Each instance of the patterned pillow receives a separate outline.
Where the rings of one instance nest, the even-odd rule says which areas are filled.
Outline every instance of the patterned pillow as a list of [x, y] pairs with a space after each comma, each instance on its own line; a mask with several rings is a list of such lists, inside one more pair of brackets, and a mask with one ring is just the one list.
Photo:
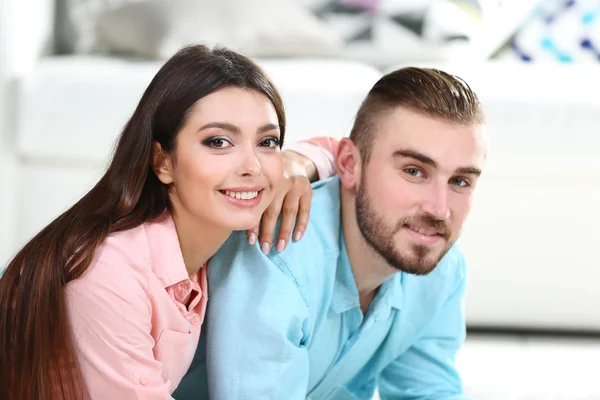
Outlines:
[[479, 9], [477, 1], [461, 0], [325, 0], [317, 3], [313, 2], [312, 8], [316, 15], [340, 33], [345, 43], [343, 53], [344, 57], [370, 63], [383, 68], [387, 66], [404, 62], [439, 61], [454, 57], [468, 46], [470, 38], [479, 26]]
[[583, 62], [594, 63], [600, 62], [600, 2], [596, 0], [545, 0], [531, 14], [520, 30], [516, 34], [508, 46], [497, 54], [497, 58], [518, 60], [524, 62], [540, 62], [563, 63]]

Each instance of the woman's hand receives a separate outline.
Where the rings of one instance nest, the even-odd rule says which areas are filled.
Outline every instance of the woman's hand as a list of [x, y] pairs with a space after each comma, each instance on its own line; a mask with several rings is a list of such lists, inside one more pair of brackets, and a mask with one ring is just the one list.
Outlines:
[[268, 254], [272, 246], [273, 235], [280, 213], [281, 219], [279, 232], [275, 242], [276, 250], [280, 252], [284, 250], [289, 242], [293, 231], [293, 240], [297, 241], [301, 239], [307, 227], [310, 211], [312, 195], [311, 180], [315, 180], [317, 172], [315, 167], [311, 160], [295, 152], [287, 150], [282, 152], [284, 167], [284, 177], [277, 188], [274, 199], [264, 212], [260, 225], [260, 235], [259, 232], [259, 225], [247, 231], [248, 242], [253, 246], [258, 238], [262, 252]]

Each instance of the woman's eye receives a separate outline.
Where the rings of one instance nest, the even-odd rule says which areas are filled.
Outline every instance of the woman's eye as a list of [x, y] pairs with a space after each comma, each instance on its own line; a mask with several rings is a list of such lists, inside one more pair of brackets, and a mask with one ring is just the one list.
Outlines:
[[217, 137], [215, 138], [210, 138], [202, 143], [210, 147], [221, 149], [231, 147], [232, 145], [230, 141], [224, 138]]
[[271, 148], [278, 148], [280, 143], [278, 139], [273, 137], [269, 137], [262, 140], [260, 144], [262, 147]]

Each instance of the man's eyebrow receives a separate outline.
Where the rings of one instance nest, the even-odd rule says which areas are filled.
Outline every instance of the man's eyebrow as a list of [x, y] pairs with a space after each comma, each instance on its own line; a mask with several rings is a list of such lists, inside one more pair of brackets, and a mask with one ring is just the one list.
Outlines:
[[[396, 150], [393, 154], [394, 157], [400, 157], [411, 158], [421, 162], [428, 165], [436, 169], [438, 166], [437, 162], [430, 157], [424, 154], [414, 150], [406, 149], [399, 149], [401, 150]], [[466, 174], [480, 176], [482, 172], [479, 168], [471, 166], [465, 167], [460, 167], [455, 170], [455, 173], [462, 174]]]
[[431, 158], [417, 151], [412, 150], [408, 149], [402, 149], [394, 151], [393, 156], [396, 157], [412, 158], [423, 163], [431, 166], [437, 168], [438, 166], [436, 162]]
[[461, 168], [457, 168], [456, 173], [463, 174], [468, 174], [473, 175], [480, 176], [482, 172], [481, 169], [474, 167], [459, 167]]

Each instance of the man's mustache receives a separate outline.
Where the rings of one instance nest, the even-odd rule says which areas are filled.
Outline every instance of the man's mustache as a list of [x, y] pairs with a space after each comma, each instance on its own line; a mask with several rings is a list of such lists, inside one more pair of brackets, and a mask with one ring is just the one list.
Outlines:
[[431, 228], [435, 230], [442, 236], [446, 238], [450, 237], [450, 230], [445, 221], [436, 219], [430, 216], [424, 215], [420, 216], [413, 216], [404, 218], [398, 222], [397, 228], [398, 230], [406, 225], [411, 225], [422, 226]]

